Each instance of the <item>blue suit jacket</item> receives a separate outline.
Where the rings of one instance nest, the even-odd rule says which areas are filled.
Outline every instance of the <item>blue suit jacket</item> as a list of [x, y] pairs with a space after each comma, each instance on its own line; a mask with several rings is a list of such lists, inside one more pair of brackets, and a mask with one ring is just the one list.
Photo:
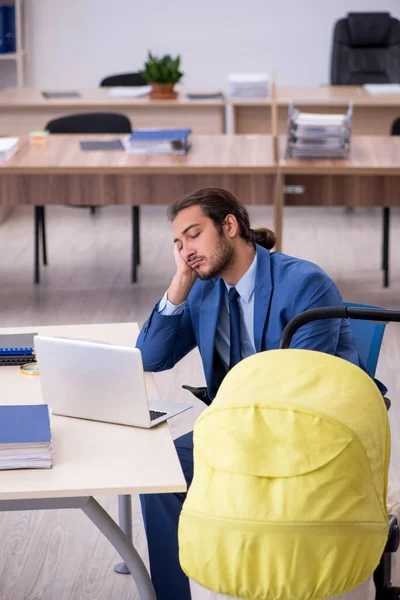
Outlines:
[[[342, 305], [343, 301], [336, 286], [324, 271], [313, 263], [288, 256], [278, 252], [272, 253], [257, 244], [257, 265], [254, 306], [254, 336], [256, 352], [278, 348], [282, 332], [287, 323], [296, 315], [310, 308]], [[224, 374], [216, 368], [214, 343], [218, 317], [225, 290], [223, 279], [217, 278], [209, 281], [196, 280], [185, 304], [184, 313], [174, 316], [164, 316], [157, 312], [158, 302], [143, 326], [137, 341], [137, 347], [141, 350], [144, 369], [155, 372], [170, 369], [197, 345], [202, 359], [209, 396], [214, 398]], [[315, 350], [338, 356], [362, 367], [348, 320], [331, 319], [311, 323], [301, 327], [292, 339], [291, 347]]]

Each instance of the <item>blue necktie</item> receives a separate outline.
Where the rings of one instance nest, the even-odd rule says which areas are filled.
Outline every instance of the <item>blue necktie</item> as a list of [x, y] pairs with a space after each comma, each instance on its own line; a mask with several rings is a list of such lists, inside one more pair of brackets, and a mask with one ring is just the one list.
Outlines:
[[241, 359], [240, 323], [240, 309], [238, 300], [239, 294], [235, 287], [231, 287], [228, 294], [229, 300], [230, 337], [230, 360], [229, 369], [233, 368]]

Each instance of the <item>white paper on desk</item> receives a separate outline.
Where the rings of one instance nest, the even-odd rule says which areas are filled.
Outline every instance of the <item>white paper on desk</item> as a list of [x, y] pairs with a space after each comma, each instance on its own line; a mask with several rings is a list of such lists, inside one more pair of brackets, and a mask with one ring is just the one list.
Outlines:
[[139, 97], [147, 95], [151, 90], [151, 86], [122, 86], [120, 87], [113, 87], [108, 91], [108, 95], [114, 97]]
[[7, 152], [11, 150], [18, 144], [19, 138], [17, 137], [8, 137], [4, 138], [0, 138], [0, 152]]
[[395, 83], [393, 84], [364, 84], [364, 88], [370, 95], [389, 94], [400, 94], [400, 84]]

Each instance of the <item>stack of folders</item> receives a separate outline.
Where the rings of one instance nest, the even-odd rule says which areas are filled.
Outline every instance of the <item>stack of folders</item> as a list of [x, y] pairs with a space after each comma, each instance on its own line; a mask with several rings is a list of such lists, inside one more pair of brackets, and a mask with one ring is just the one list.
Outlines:
[[244, 98], [260, 98], [267, 97], [269, 92], [269, 77], [265, 74], [250, 73], [248, 74], [232, 74], [228, 76], [229, 95], [233, 97]]
[[52, 445], [49, 412], [48, 406], [44, 404], [38, 405], [0, 405], [0, 470], [39, 468], [52, 468]]
[[352, 105], [346, 114], [323, 114], [303, 113], [291, 105], [289, 111], [287, 156], [295, 158], [347, 158], [349, 154], [350, 149], [352, 122]]
[[124, 144], [127, 152], [133, 154], [160, 154], [185, 155], [188, 151], [190, 147], [189, 141], [191, 129], [179, 129], [171, 130], [152, 129], [148, 130], [137, 130], [131, 134]]
[[21, 334], [0, 334], [0, 366], [24, 365], [23, 364], [35, 361], [34, 347], [34, 343], [33, 339], [36, 333], [25, 333]]
[[3, 138], [0, 138], [0, 162], [4, 162], [7, 161], [17, 152], [19, 139], [18, 137], [7, 137]]

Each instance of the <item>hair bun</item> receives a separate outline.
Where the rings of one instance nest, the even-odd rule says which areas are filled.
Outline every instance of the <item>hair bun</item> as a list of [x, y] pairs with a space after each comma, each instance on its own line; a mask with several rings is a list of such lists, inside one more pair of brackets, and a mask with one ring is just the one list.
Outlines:
[[269, 250], [273, 248], [276, 244], [277, 240], [277, 236], [272, 230], [265, 228], [258, 228], [252, 231], [254, 238], [254, 242], [264, 247]]

